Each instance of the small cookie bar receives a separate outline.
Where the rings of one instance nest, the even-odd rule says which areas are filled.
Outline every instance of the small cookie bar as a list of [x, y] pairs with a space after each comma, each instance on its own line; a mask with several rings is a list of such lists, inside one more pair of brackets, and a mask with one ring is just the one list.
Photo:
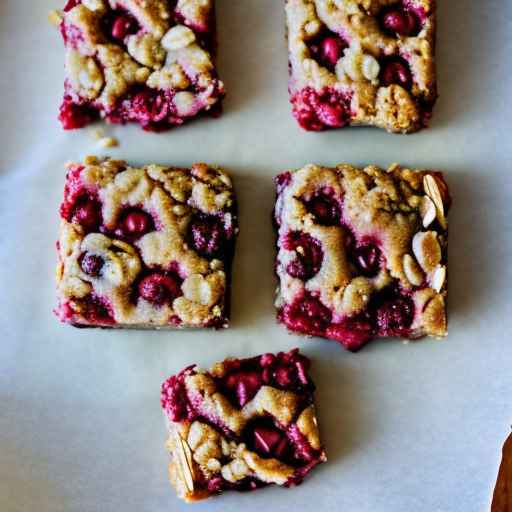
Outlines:
[[512, 434], [507, 440], [503, 446], [502, 459], [492, 501], [491, 512], [512, 512]]
[[224, 94], [224, 86], [217, 76], [214, 63], [216, 39], [214, 0], [68, 0], [63, 12], [60, 27], [66, 49], [65, 66], [65, 92], [59, 118], [65, 129], [81, 128], [100, 116], [112, 123], [138, 122], [145, 130], [158, 131], [168, 129], [206, 112], [220, 113], [220, 102]]
[[294, 350], [288, 353], [268, 354], [247, 359], [228, 359], [215, 365], [207, 372], [192, 365], [163, 383], [160, 401], [165, 412], [169, 433], [167, 445], [171, 455], [169, 470], [170, 480], [180, 498], [189, 502], [203, 499], [228, 490], [247, 491], [273, 484], [287, 487], [300, 484], [305, 476], [318, 464], [327, 460], [320, 441], [314, 405], [314, 385], [308, 374], [309, 360]]
[[279, 282], [277, 297], [278, 320], [293, 332], [336, 340], [350, 350], [357, 350], [372, 338], [393, 336], [413, 339], [428, 335], [441, 337], [447, 334], [445, 304], [447, 289], [447, 213], [451, 200], [442, 173], [433, 171], [414, 171], [394, 164], [386, 171], [374, 166], [359, 169], [343, 164], [331, 169], [310, 165], [294, 172], [286, 172], [276, 177], [277, 195], [275, 218], [277, 233], [277, 253], [276, 271]]
[[232, 262], [238, 230], [236, 201], [230, 177], [222, 170], [203, 164], [195, 164], [189, 169], [151, 165], [133, 168], [123, 161], [87, 157], [84, 163], [69, 163], [61, 215], [60, 239], [57, 245], [59, 257], [57, 273], [59, 303], [56, 313], [62, 321], [77, 326], [158, 328], [163, 327], [227, 327], [229, 316], [229, 294]]
[[304, 129], [315, 131], [353, 125], [371, 125], [396, 133], [412, 133], [428, 125], [437, 95], [435, 61], [435, 0], [286, 0], [290, 72], [289, 90], [294, 116]]

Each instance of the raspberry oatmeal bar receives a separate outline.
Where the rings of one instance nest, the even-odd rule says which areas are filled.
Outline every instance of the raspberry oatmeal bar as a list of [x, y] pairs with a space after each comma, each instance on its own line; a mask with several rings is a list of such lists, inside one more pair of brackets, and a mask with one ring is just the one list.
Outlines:
[[427, 125], [437, 96], [435, 64], [435, 0], [286, 0], [290, 70], [289, 90], [294, 116], [305, 130], [320, 130], [351, 125], [370, 125], [383, 128], [390, 132], [403, 133], [414, 132]]
[[300, 484], [305, 476], [318, 464], [326, 460], [319, 436], [314, 405], [314, 385], [308, 374], [309, 360], [294, 350], [288, 353], [268, 354], [248, 359], [229, 359], [215, 365], [207, 372], [194, 366], [188, 367], [176, 376], [169, 378], [162, 386], [161, 403], [165, 412], [169, 434], [167, 445], [171, 455], [169, 470], [170, 479], [180, 498], [189, 501], [196, 501], [227, 490], [252, 490], [272, 484], [291, 486]]
[[111, 123], [138, 122], [145, 130], [160, 131], [182, 123], [205, 112], [218, 113], [224, 92], [224, 85], [217, 77], [213, 61], [216, 43], [214, 11], [214, 0], [67, 0], [60, 26], [66, 49], [66, 66], [65, 93], [59, 118], [65, 129], [82, 128], [100, 115]]
[[62, 321], [76, 326], [157, 328], [162, 327], [227, 327], [229, 314], [229, 290], [231, 278], [231, 266], [238, 229], [235, 196], [229, 176], [221, 170], [204, 164], [194, 164], [191, 169], [175, 168], [152, 165], [139, 168], [129, 166], [123, 161], [88, 157], [83, 164], [69, 163], [61, 215], [60, 239], [57, 245], [59, 257], [57, 273], [59, 303], [56, 313]]
[[451, 200], [441, 172], [409, 170], [395, 164], [385, 171], [374, 166], [358, 169], [348, 165], [326, 168], [309, 165], [295, 172], [286, 172], [276, 177], [277, 193], [275, 220], [278, 235], [276, 271], [280, 283], [277, 296], [278, 320], [293, 332], [336, 340], [350, 350], [357, 350], [374, 337], [402, 337], [413, 339], [428, 335], [441, 337], [447, 334], [445, 303], [446, 296], [447, 230], [446, 216]]

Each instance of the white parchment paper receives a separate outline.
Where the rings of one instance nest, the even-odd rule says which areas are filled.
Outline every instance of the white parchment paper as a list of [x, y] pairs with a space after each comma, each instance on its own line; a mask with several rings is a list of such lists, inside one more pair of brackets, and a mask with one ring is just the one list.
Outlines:
[[[74, 329], [60, 325], [53, 316], [55, 247], [65, 162], [99, 151], [89, 129], [64, 134], [56, 120], [63, 79], [63, 53], [59, 33], [45, 22], [52, 0], [1, 0], [0, 5], [0, 277], [0, 510], [6, 512], [185, 511], [167, 482], [164, 426], [159, 405], [159, 387], [165, 377], [194, 362], [204, 366], [228, 356], [244, 356], [298, 346], [313, 359], [318, 391], [318, 411], [329, 460], [295, 490], [272, 488], [249, 494], [231, 494], [194, 506], [194, 510], [255, 512], [301, 510], [364, 512], [482, 512], [488, 509], [503, 443], [512, 420], [511, 262], [512, 242], [511, 114], [512, 8], [511, 1], [439, 0], [438, 64], [441, 95], [430, 130], [406, 137], [363, 128], [317, 134], [301, 132], [291, 117], [287, 94], [287, 61], [282, 0], [218, 0], [220, 71], [229, 93], [223, 118], [198, 122], [162, 135], [147, 134], [134, 127], [107, 128], [108, 133], [119, 138], [122, 146], [107, 153], [137, 163], [155, 162], [182, 165], [201, 160], [222, 165], [234, 174], [241, 205], [241, 232], [235, 266], [233, 328], [225, 332], [127, 332]], [[274, 323], [273, 234], [269, 219], [273, 201], [272, 176], [282, 170], [312, 162], [332, 165], [341, 162], [387, 165], [393, 162], [445, 170], [455, 201], [450, 220], [450, 335], [445, 342], [427, 341], [407, 345], [391, 341], [376, 342], [354, 356], [331, 342], [292, 337]]]

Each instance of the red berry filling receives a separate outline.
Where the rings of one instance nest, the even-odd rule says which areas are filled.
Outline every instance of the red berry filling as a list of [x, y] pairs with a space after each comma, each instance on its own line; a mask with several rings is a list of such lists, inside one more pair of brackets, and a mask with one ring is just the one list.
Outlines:
[[171, 377], [163, 383], [161, 391], [161, 405], [169, 417], [171, 421], [179, 422], [188, 420], [193, 421], [196, 417], [190, 408], [186, 392], [186, 388], [184, 383], [185, 377], [190, 372], [193, 367], [189, 367], [179, 374], [179, 375]]
[[63, 12], [68, 12], [81, 3], [81, 0], [68, 0], [63, 10], [65, 11]]
[[310, 87], [308, 87], [296, 93], [291, 99], [293, 106], [293, 113], [298, 122], [304, 129], [312, 131], [319, 131], [328, 128], [337, 128], [345, 126], [349, 124], [351, 116], [350, 107], [351, 98], [350, 94], [340, 92], [332, 88], [326, 88], [319, 92]]
[[263, 382], [260, 373], [252, 371], [248, 372], [241, 371], [236, 373], [230, 374], [225, 381], [225, 388], [236, 396], [238, 404], [242, 407], [254, 397], [261, 386]]
[[103, 299], [93, 294], [79, 301], [79, 315], [86, 321], [88, 325], [107, 326], [115, 324], [115, 320], [110, 307]]
[[69, 221], [76, 224], [80, 224], [86, 232], [97, 231], [102, 222], [101, 205], [97, 200], [84, 195], [76, 201]]
[[312, 278], [319, 272], [323, 259], [323, 252], [319, 241], [311, 237], [308, 233], [298, 232], [290, 232], [283, 240], [283, 247], [290, 251], [296, 251], [295, 259], [286, 265], [286, 271], [291, 276], [306, 281]]
[[372, 325], [368, 318], [364, 314], [358, 317], [346, 319], [343, 323], [331, 325], [327, 330], [326, 334], [327, 338], [337, 341], [343, 345], [347, 349], [354, 352], [358, 350], [372, 339], [374, 330]]
[[84, 273], [92, 277], [99, 277], [105, 263], [104, 259], [101, 256], [88, 253], [84, 253], [79, 260], [80, 266]]
[[312, 55], [320, 64], [332, 71], [333, 71], [339, 59], [342, 57], [344, 49], [348, 47], [347, 42], [338, 35], [332, 32], [326, 30], [309, 43], [309, 48]]
[[138, 286], [138, 290], [140, 297], [155, 305], [160, 306], [166, 303], [171, 303], [176, 298], [182, 295], [181, 286], [181, 281], [176, 275], [156, 273], [153, 273], [141, 280]]
[[286, 305], [280, 314], [280, 318], [291, 330], [313, 336], [320, 336], [324, 335], [325, 331], [331, 322], [332, 315], [330, 310], [321, 303], [319, 299], [313, 296], [308, 296], [296, 300], [292, 305]]
[[391, 287], [375, 294], [372, 298], [366, 310], [352, 317], [348, 317], [337, 323], [332, 323], [332, 315], [329, 309], [321, 303], [319, 299], [311, 296], [296, 300], [293, 304], [287, 305], [278, 313], [278, 318], [292, 331], [314, 336], [324, 337], [337, 341], [350, 351], [357, 351], [375, 336], [386, 337], [407, 337], [411, 335], [411, 326], [413, 322], [415, 309], [412, 299], [393, 287]]
[[417, 35], [421, 29], [421, 21], [413, 10], [406, 8], [403, 6], [394, 6], [384, 11], [381, 17], [381, 23], [383, 30], [392, 35], [398, 35], [408, 37]]
[[226, 234], [223, 224], [219, 218], [211, 216], [201, 215], [197, 215], [191, 220], [188, 231], [189, 233], [188, 239], [191, 246], [197, 253], [207, 258], [214, 258], [223, 254], [226, 243]]
[[103, 18], [104, 28], [106, 34], [117, 42], [123, 42], [125, 38], [129, 35], [137, 33], [140, 29], [140, 26], [137, 20], [128, 12], [121, 10], [116, 10], [111, 12], [107, 16]]
[[120, 221], [120, 234], [131, 237], [140, 237], [149, 232], [155, 230], [155, 225], [152, 216], [140, 209], [129, 209], [122, 214]]
[[407, 90], [411, 89], [413, 81], [412, 76], [408, 62], [404, 59], [400, 57], [394, 57], [387, 60], [383, 63], [381, 71], [381, 82], [385, 87], [395, 84], [400, 86]]
[[98, 116], [97, 112], [88, 105], [86, 104], [78, 104], [73, 102], [70, 98], [66, 96], [60, 108], [59, 119], [64, 129], [69, 130], [82, 128], [94, 121]]
[[341, 208], [339, 202], [331, 195], [326, 192], [319, 193], [310, 199], [304, 202], [309, 213], [313, 214], [315, 217], [315, 221], [319, 224], [327, 226], [339, 225], [341, 221]]
[[255, 421], [247, 430], [245, 436], [248, 441], [249, 448], [265, 458], [276, 458], [282, 461], [288, 458], [290, 449], [290, 445], [285, 432], [275, 426], [271, 420], [267, 419]]
[[402, 296], [394, 298], [388, 300], [378, 307], [376, 314], [376, 320], [379, 336], [407, 336], [414, 318], [414, 302], [408, 297]]
[[366, 277], [373, 277], [378, 274], [383, 264], [383, 256], [381, 250], [374, 244], [368, 242], [354, 249], [353, 256], [358, 273]]

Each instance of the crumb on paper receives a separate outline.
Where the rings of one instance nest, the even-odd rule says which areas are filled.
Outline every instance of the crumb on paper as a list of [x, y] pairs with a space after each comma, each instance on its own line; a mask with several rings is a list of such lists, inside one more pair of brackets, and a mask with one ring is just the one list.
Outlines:
[[117, 139], [113, 137], [104, 137], [99, 140], [99, 143], [100, 147], [105, 148], [111, 148], [116, 147], [120, 144], [119, 143]]
[[60, 25], [63, 19], [62, 12], [58, 10], [53, 10], [48, 13], [48, 20], [52, 25], [56, 27]]
[[105, 138], [105, 133], [103, 129], [99, 128], [96, 129], [92, 131], [92, 135], [95, 140], [99, 140]]

